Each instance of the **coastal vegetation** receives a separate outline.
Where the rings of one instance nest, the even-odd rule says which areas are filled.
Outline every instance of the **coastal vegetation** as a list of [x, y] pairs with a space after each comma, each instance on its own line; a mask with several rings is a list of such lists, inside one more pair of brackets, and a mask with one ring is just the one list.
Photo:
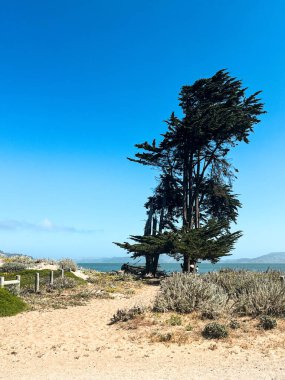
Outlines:
[[198, 80], [192, 85], [183, 86], [179, 95], [182, 118], [173, 113], [166, 122], [167, 128], [159, 142], [154, 139], [152, 143], [146, 142], [135, 145], [139, 151], [130, 160], [139, 164], [152, 167], [159, 171], [158, 184], [154, 191], [145, 204], [147, 211], [147, 219], [143, 235], [130, 235], [132, 242], [114, 243], [136, 257], [144, 256], [146, 260], [145, 273], [156, 274], [160, 254], [165, 253], [183, 261], [182, 266], [183, 272], [195, 272], [198, 260], [208, 260], [215, 264], [221, 257], [227, 256], [242, 233], [239, 231], [231, 232], [231, 224], [236, 222], [241, 203], [233, 190], [233, 181], [236, 177], [238, 170], [233, 167], [229, 155], [232, 149], [241, 143], [249, 144], [249, 137], [264, 111], [262, 102], [258, 98], [260, 91], [247, 96], [241, 81], [233, 77], [225, 70], [220, 70], [212, 77]]
[[151, 342], [186, 343], [203, 337], [207, 339], [222, 339], [257, 334], [263, 331], [275, 329], [280, 325], [282, 332], [284, 328], [285, 306], [285, 287], [283, 281], [283, 273], [276, 271], [260, 272], [224, 270], [219, 272], [196, 275], [191, 275], [183, 273], [177, 273], [162, 280], [160, 290], [157, 294], [152, 307], [142, 310], [137, 314], [132, 310], [118, 310], [111, 320], [111, 324], [118, 323], [125, 329], [137, 330], [137, 336], [143, 336], [147, 335]]
[[[40, 310], [56, 308], [66, 308], [69, 306], [78, 306], [85, 305], [87, 301], [96, 298], [105, 298], [128, 297], [132, 296], [141, 285], [141, 280], [124, 273], [119, 274], [113, 273], [102, 273], [91, 270], [79, 273], [79, 278], [77, 272], [65, 271], [62, 278], [62, 270], [57, 268], [64, 266], [61, 260], [53, 270], [53, 281], [51, 284], [51, 269], [40, 269], [43, 265], [50, 266], [49, 260], [45, 265], [43, 260], [39, 263], [37, 263], [38, 267], [31, 269], [27, 269], [27, 265], [23, 265], [23, 258], [18, 262], [16, 257], [9, 258], [0, 268], [0, 277], [4, 277], [5, 281], [14, 280], [17, 274], [21, 278], [20, 287], [13, 285], [5, 285], [5, 289], [1, 289], [0, 298], [0, 306], [10, 302], [13, 311], [13, 315], [24, 310]], [[39, 276], [39, 290], [35, 292], [35, 281], [37, 273]], [[22, 308], [15, 309], [13, 305], [17, 305], [19, 300], [26, 306]], [[69, 270], [72, 261], [69, 259], [64, 259], [64, 263]], [[7, 307], [3, 305], [3, 310], [7, 310]], [[32, 260], [34, 265], [37, 260]], [[8, 313], [3, 311], [3, 316]], [[19, 296], [14, 298], [15, 295]]]
[[26, 310], [27, 306], [25, 302], [19, 297], [13, 294], [7, 290], [5, 289], [1, 289], [0, 287], [0, 317], [3, 317], [12, 316]]

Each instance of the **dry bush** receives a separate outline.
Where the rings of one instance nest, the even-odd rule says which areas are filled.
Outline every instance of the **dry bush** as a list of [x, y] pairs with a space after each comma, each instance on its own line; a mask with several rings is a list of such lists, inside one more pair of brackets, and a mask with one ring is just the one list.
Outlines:
[[255, 317], [261, 315], [269, 315], [283, 317], [285, 316], [285, 288], [281, 282], [275, 282], [267, 278], [256, 277], [241, 293], [236, 296], [234, 301], [233, 308], [233, 312], [242, 315], [247, 315]]
[[77, 286], [77, 282], [74, 279], [66, 277], [62, 278], [61, 279], [60, 277], [55, 279], [53, 285], [50, 285], [51, 288], [56, 290], [69, 289], [74, 288]]
[[172, 332], [167, 332], [163, 333], [159, 332], [153, 332], [150, 336], [150, 341], [154, 343], [154, 342], [169, 343], [184, 344], [188, 342], [189, 340], [189, 335], [187, 332], [183, 331], [170, 331]]
[[155, 300], [154, 310], [163, 312], [170, 311], [174, 311], [182, 313], [189, 313], [195, 310], [217, 312], [222, 312], [226, 305], [228, 298], [223, 289], [216, 285], [203, 280], [202, 278], [191, 274], [177, 274], [162, 281], [161, 290]]
[[260, 319], [259, 327], [265, 330], [269, 330], [273, 329], [277, 327], [277, 323], [276, 320], [270, 317], [265, 315], [266, 316], [261, 316]]
[[207, 282], [216, 284], [224, 290], [230, 297], [237, 296], [241, 293], [246, 289], [248, 289], [253, 281], [262, 276], [261, 273], [252, 272], [244, 270], [237, 270], [239, 271], [229, 269], [225, 269], [218, 272], [212, 272], [205, 275], [204, 274], [204, 278]]
[[118, 322], [126, 322], [133, 319], [137, 316], [142, 314], [145, 312], [145, 308], [141, 306], [134, 306], [134, 307], [128, 310], [124, 309], [121, 309], [117, 310], [116, 314], [114, 314], [109, 323], [110, 325], [114, 324]]
[[72, 271], [76, 271], [77, 269], [77, 265], [72, 259], [68, 258], [62, 258], [58, 263], [59, 267], [65, 270], [69, 270], [70, 269]]
[[19, 272], [25, 270], [27, 267], [27, 265], [23, 263], [19, 262], [5, 262], [0, 269], [1, 269], [1, 272], [9, 273], [12, 272]]

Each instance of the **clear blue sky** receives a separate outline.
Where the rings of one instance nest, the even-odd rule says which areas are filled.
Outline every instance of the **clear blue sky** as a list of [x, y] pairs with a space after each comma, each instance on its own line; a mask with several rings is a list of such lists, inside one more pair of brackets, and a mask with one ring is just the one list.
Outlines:
[[35, 256], [61, 257], [66, 256], [75, 258], [86, 257], [120, 256], [124, 253], [111, 242], [125, 240], [129, 234], [142, 234], [145, 213], [143, 203], [155, 185], [155, 172], [127, 161], [125, 157], [134, 154], [133, 144], [154, 138], [166, 128], [163, 122], [177, 106], [177, 96], [182, 85], [191, 83], [198, 78], [211, 76], [220, 68], [227, 68], [233, 76], [240, 78], [251, 92], [261, 89], [268, 113], [257, 127], [249, 145], [241, 146], [232, 154], [233, 162], [240, 170], [239, 177], [235, 184], [235, 191], [240, 194], [243, 206], [237, 227], [244, 231], [244, 237], [240, 240], [234, 253], [235, 257], [260, 255], [273, 251], [285, 251], [284, 225], [285, 205], [284, 197], [285, 179], [284, 169], [285, 119], [285, 54], [284, 1], [242, 0], [171, 0], [50, 1], [9, 0], [0, 4], [0, 172], [1, 176], [0, 197], [0, 249], [10, 252], [21, 252]]

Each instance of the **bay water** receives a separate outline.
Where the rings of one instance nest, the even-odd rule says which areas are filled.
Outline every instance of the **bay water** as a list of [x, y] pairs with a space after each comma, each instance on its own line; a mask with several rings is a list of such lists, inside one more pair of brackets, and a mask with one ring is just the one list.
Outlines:
[[[241, 269], [253, 271], [264, 272], [267, 270], [277, 270], [285, 272], [285, 263], [231, 263], [221, 262], [216, 264], [206, 263], [202, 263], [198, 264], [199, 269], [198, 272], [201, 273], [216, 271], [227, 268], [237, 270], [241, 270]], [[102, 272], [108, 272], [117, 271], [121, 269], [122, 263], [78, 263], [78, 266], [87, 269], [91, 269]], [[178, 262], [176, 263], [161, 263], [158, 268], [167, 272], [181, 272], [181, 266]]]

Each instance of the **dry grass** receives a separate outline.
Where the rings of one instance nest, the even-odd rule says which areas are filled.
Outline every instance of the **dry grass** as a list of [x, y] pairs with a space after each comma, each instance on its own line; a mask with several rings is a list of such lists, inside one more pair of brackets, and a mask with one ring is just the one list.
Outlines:
[[[82, 279], [78, 279], [78, 283], [70, 284], [62, 284], [55, 279], [55, 284], [52, 288], [47, 284], [42, 284], [39, 293], [35, 294], [32, 287], [26, 287], [22, 289], [21, 294], [22, 299], [29, 305], [29, 310], [40, 310], [42, 311], [52, 309], [65, 309], [71, 306], [81, 306], [85, 305], [91, 300], [96, 298], [103, 299], [128, 298], [132, 297], [141, 286], [141, 281], [135, 281], [132, 277], [128, 276], [115, 275], [107, 273], [101, 273], [93, 271], [86, 271], [89, 277], [88, 281], [83, 281]], [[65, 280], [73, 280], [67, 278]]]

